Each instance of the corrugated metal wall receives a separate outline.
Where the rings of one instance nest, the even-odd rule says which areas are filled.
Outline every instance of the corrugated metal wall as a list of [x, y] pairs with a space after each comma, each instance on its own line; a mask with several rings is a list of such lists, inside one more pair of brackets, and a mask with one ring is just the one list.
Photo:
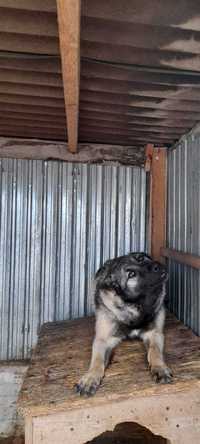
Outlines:
[[[180, 144], [174, 150], [169, 152], [168, 161], [168, 247], [194, 254], [200, 255], [200, 134], [190, 134], [182, 140]], [[170, 298], [170, 307], [184, 323], [190, 326], [196, 333], [200, 334], [200, 271], [184, 265], [180, 265], [170, 260], [169, 264], [170, 270], [169, 292]]]
[[145, 250], [145, 210], [146, 180], [144, 171], [140, 168], [62, 163], [63, 162], [51, 162], [5, 159], [0, 161], [0, 328], [0, 359], [29, 358], [31, 348], [36, 341], [38, 328], [44, 322], [82, 316], [92, 311], [92, 299], [90, 291], [92, 275], [107, 258], [136, 250]]

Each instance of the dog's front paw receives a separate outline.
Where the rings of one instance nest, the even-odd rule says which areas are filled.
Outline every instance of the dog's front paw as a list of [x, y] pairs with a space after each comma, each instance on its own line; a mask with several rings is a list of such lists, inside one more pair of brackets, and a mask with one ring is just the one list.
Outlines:
[[75, 391], [81, 395], [84, 395], [91, 396], [95, 394], [97, 390], [101, 383], [102, 378], [100, 375], [93, 373], [87, 372], [75, 386]]
[[163, 384], [171, 383], [173, 378], [173, 374], [170, 368], [166, 367], [152, 367], [151, 370], [151, 374], [153, 378], [156, 383], [165, 383]]

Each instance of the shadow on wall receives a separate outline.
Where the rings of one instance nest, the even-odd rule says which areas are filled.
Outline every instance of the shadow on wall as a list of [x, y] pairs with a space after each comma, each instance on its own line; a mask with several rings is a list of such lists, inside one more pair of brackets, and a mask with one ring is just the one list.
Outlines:
[[116, 425], [113, 431], [107, 431], [98, 436], [91, 441], [84, 444], [170, 444], [170, 441], [163, 437], [154, 434], [148, 429], [135, 422], [125, 422]]

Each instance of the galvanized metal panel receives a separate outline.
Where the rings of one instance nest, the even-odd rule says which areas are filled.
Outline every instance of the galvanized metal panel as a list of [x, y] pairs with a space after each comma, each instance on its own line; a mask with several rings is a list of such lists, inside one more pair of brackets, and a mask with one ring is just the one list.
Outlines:
[[38, 329], [43, 322], [68, 319], [85, 315], [93, 312], [92, 275], [106, 259], [132, 251], [145, 249], [145, 213], [146, 179], [144, 171], [136, 167], [122, 167], [111, 165], [93, 165], [23, 160], [2, 159], [0, 163], [0, 334], [0, 359], [17, 359], [30, 357], [31, 348], [36, 343]]
[[[200, 255], [200, 134], [196, 132], [190, 134], [182, 139], [175, 149], [169, 152], [168, 161], [168, 247], [194, 254]], [[170, 307], [182, 321], [188, 325], [198, 334], [200, 334], [200, 309], [199, 305], [200, 291], [200, 271], [187, 266], [178, 264], [170, 260], [169, 262], [170, 278], [169, 285]]]

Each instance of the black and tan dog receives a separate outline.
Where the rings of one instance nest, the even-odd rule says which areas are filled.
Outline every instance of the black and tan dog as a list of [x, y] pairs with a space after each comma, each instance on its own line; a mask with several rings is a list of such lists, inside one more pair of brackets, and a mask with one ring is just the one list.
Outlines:
[[165, 294], [165, 285], [168, 276], [165, 267], [159, 263], [154, 261], [144, 253], [129, 253], [131, 254], [107, 261], [98, 271], [95, 276], [95, 296], [96, 332], [93, 344], [91, 363], [88, 371], [82, 378], [76, 386], [76, 390], [81, 394], [92, 395], [95, 393], [101, 382], [113, 348], [122, 340], [128, 338], [138, 338], [142, 339], [147, 349], [147, 356], [151, 373], [156, 382], [160, 382], [167, 383], [171, 382], [172, 376], [171, 370], [166, 365], [163, 358], [163, 349], [164, 341], [163, 330], [165, 318], [164, 302]]

